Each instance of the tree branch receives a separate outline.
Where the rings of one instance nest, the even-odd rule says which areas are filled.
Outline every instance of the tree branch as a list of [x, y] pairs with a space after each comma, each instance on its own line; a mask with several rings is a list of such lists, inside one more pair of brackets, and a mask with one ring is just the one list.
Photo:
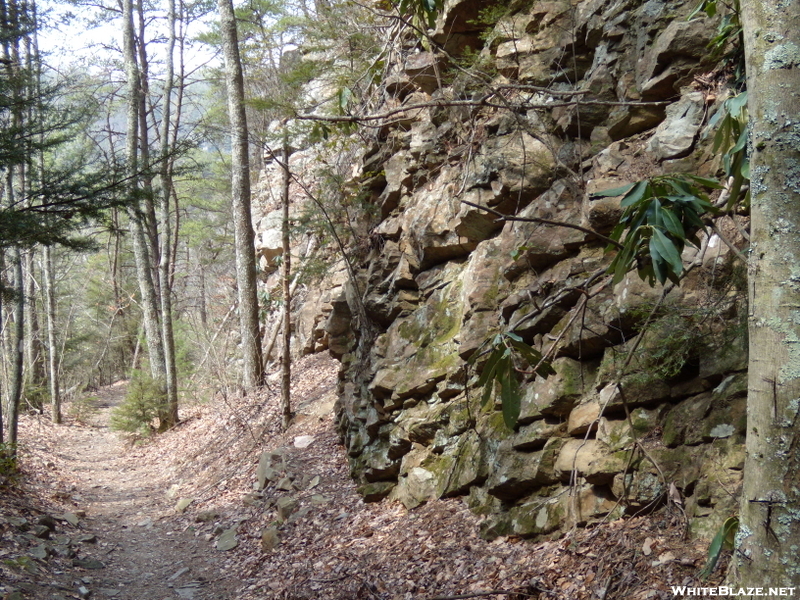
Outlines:
[[[489, 590], [485, 591], [445, 596], [438, 596], [426, 598], [425, 600], [461, 600], [471, 598], [482, 597], [494, 595], [520, 595], [533, 597], [533, 594], [526, 593], [519, 590]], [[549, 590], [537, 588], [538, 591], [550, 594], [554, 594]]]
[[[489, 92], [475, 100], [438, 100], [402, 106], [379, 113], [359, 116], [355, 115], [329, 116], [309, 114], [303, 115], [295, 112], [293, 118], [299, 120], [338, 123], [355, 123], [363, 125], [372, 121], [380, 121], [401, 113], [430, 108], [457, 107], [484, 107], [508, 109], [508, 105], [489, 102], [489, 99], [497, 95], [496, 92]], [[594, 105], [603, 106], [662, 106], [670, 103], [666, 101], [651, 102], [635, 101], [614, 101], [592, 100], [576, 101], [544, 103], [520, 103], [515, 107], [527, 109], [548, 109], [573, 106], [577, 104], [590, 106]], [[579, 95], [586, 92], [548, 92], [554, 95]]]
[[621, 243], [597, 232], [591, 229], [570, 223], [535, 217], [518, 217], [509, 215], [505, 215], [496, 210], [473, 203], [466, 200], [460, 199], [461, 203], [497, 216], [499, 220], [506, 221], [527, 222], [543, 224], [574, 229], [597, 237], [599, 239], [620, 249], [624, 247]]

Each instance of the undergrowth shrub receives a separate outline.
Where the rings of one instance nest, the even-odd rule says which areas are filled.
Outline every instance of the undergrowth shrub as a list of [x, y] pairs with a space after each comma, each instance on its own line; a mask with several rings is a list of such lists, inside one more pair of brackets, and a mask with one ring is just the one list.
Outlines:
[[92, 419], [99, 411], [99, 398], [96, 396], [89, 395], [76, 398], [70, 403], [67, 415], [75, 421], [83, 425], [88, 425]]
[[16, 453], [13, 446], [7, 443], [0, 442], [0, 487], [8, 483], [13, 483], [18, 473], [16, 455]]
[[28, 406], [31, 411], [42, 414], [44, 406], [50, 403], [50, 397], [49, 392], [46, 386], [33, 384], [34, 383], [27, 382], [23, 391], [23, 397], [24, 403]]
[[121, 404], [113, 409], [110, 420], [111, 429], [117, 431], [144, 436], [148, 436], [156, 430], [153, 424], [164, 404], [163, 387], [158, 381], [142, 371], [135, 371], [129, 383], [127, 394]]

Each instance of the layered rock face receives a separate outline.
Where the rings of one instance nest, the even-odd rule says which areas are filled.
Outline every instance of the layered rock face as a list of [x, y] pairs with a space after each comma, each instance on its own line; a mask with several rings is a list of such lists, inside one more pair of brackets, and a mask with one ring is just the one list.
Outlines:
[[[517, 2], [491, 27], [478, 24], [492, 2], [449, 1], [434, 38], [445, 50], [429, 51], [408, 41], [403, 59], [385, 83], [387, 108], [454, 101], [392, 114], [363, 158], [363, 172], [381, 216], [371, 235], [369, 253], [327, 308], [325, 343], [342, 361], [338, 421], [355, 476], [366, 500], [394, 499], [411, 508], [433, 498], [462, 495], [473, 509], [486, 515], [483, 535], [543, 535], [606, 518], [646, 512], [670, 502], [685, 512], [695, 535], [712, 535], [735, 509], [744, 459], [746, 338], [744, 268], [731, 246], [743, 246], [748, 217], [737, 215], [717, 220], [717, 234], [701, 236], [701, 249], [687, 247], [683, 259], [691, 268], [678, 288], [650, 288], [633, 272], [615, 285], [605, 271], [614, 256], [606, 237], [621, 217], [620, 198], [595, 197], [593, 193], [663, 173], [688, 172], [714, 177], [721, 162], [710, 150], [705, 130], [724, 93], [710, 84], [707, 43], [716, 31], [714, 22], [684, 20], [691, 7], [656, 0]], [[485, 361], [482, 344], [496, 332], [512, 331], [550, 358], [556, 374], [544, 379], [519, 371], [522, 403], [518, 426], [512, 431], [504, 424], [498, 395], [483, 405], [476, 381]], [[469, 47], [492, 84], [484, 85], [454, 67], [454, 56]]]

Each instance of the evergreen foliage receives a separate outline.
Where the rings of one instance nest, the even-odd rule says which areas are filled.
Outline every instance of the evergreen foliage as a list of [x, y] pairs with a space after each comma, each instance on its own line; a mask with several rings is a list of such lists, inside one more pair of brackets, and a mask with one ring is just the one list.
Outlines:
[[88, 425], [93, 417], [96, 415], [99, 409], [98, 405], [99, 399], [95, 396], [90, 395], [84, 396], [82, 395], [71, 402], [68, 413], [71, 418], [83, 425]]
[[130, 380], [126, 396], [122, 403], [113, 410], [111, 417], [111, 428], [116, 431], [144, 436], [148, 436], [156, 430], [154, 423], [163, 409], [164, 398], [163, 391], [163, 385], [143, 371], [136, 371]]
[[741, 203], [749, 207], [750, 199], [749, 180], [750, 176], [749, 157], [747, 146], [748, 132], [747, 91], [727, 99], [711, 119], [710, 125], [718, 127], [713, 142], [713, 151], [721, 153], [725, 179], [724, 184], [712, 179], [689, 173], [657, 176], [620, 187], [597, 192], [592, 196], [597, 197], [622, 196], [621, 207], [625, 209], [610, 238], [620, 246], [609, 245], [608, 250], [618, 252], [607, 270], [614, 275], [614, 283], [619, 283], [627, 273], [635, 268], [642, 279], [653, 285], [657, 282], [663, 285], [668, 280], [677, 284], [683, 272], [681, 254], [687, 243], [699, 248], [697, 233], [706, 229], [705, 216], [718, 214], [721, 209], [713, 204], [704, 189], [721, 190], [727, 195], [727, 200], [721, 203], [724, 210], [732, 210], [739, 204], [742, 190], [747, 189]]
[[83, 138], [91, 115], [79, 106], [76, 99], [69, 97], [69, 82], [43, 83], [40, 76], [31, 67], [23, 66], [16, 70], [16, 77], [0, 77], [0, 171], [6, 172], [16, 166], [37, 163], [37, 168], [28, 169], [25, 190], [16, 190], [14, 204], [4, 203], [0, 208], [0, 249], [18, 245], [29, 247], [38, 244], [48, 245], [59, 244], [78, 250], [94, 247], [89, 238], [81, 235], [81, 227], [102, 221], [108, 209], [129, 204], [129, 198], [121, 194], [122, 174], [115, 166], [103, 163], [98, 152], [74, 140]]
[[17, 455], [15, 447], [9, 444], [0, 442], [0, 487], [9, 481], [13, 482], [18, 473], [17, 459]]

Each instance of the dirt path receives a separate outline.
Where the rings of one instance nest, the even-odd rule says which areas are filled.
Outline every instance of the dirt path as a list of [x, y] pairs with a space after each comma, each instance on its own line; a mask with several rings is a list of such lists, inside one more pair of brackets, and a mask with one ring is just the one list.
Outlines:
[[[49, 557], [34, 564], [40, 572], [43, 566], [51, 568], [49, 585], [43, 587], [36, 577], [32, 584], [21, 579], [19, 588], [24, 598], [55, 600], [73, 597], [124, 600], [163, 600], [181, 598], [200, 600], [219, 600], [231, 598], [232, 581], [220, 572], [220, 554], [208, 540], [198, 536], [175, 517], [175, 500], [168, 497], [170, 482], [166, 469], [160, 469], [144, 451], [134, 448], [108, 427], [111, 410], [124, 398], [126, 386], [120, 383], [97, 392], [97, 412], [92, 415], [89, 425], [72, 424], [66, 427], [53, 428], [45, 423], [27, 423], [26, 429], [47, 428], [46, 435], [40, 435], [37, 443], [50, 446], [46, 465], [57, 479], [51, 482], [50, 499], [58, 501], [64, 513], [54, 512], [56, 524], [49, 540], [36, 541], [30, 550], [36, 558], [36, 547], [43, 547]], [[30, 531], [11, 539], [21, 543], [31, 535]], [[27, 431], [24, 439], [36, 439], [36, 431]], [[63, 517], [69, 513], [78, 518], [71, 523]]]
[[[491, 600], [590, 600], [601, 596], [613, 600], [671, 599], [670, 584], [688, 585], [703, 564], [707, 544], [684, 540], [680, 513], [668, 510], [572, 533], [563, 539], [533, 542], [516, 538], [480, 539], [477, 534], [480, 517], [469, 511], [464, 498], [436, 500], [410, 511], [393, 502], [364, 503], [349, 473], [346, 451], [339, 442], [334, 422], [337, 364], [322, 354], [300, 360], [294, 370], [293, 395], [297, 417], [288, 431], [280, 431], [279, 383], [245, 398], [217, 396], [212, 402], [184, 407], [182, 425], [142, 446], [130, 446], [107, 428], [110, 407], [121, 401], [124, 386], [108, 387], [99, 394], [102, 407], [88, 426], [71, 423], [56, 428], [45, 418], [24, 418], [20, 434], [26, 479], [20, 491], [0, 492], [0, 599], [5, 600], [178, 600], [425, 600], [469, 594]], [[55, 530], [46, 541], [35, 536], [42, 511], [56, 517]], [[180, 499], [192, 502], [182, 514], [175, 509]]]

